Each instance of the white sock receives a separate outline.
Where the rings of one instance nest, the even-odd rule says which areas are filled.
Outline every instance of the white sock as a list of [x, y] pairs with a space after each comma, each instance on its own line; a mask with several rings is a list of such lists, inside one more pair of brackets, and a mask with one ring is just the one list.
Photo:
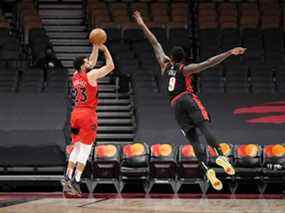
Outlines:
[[73, 170], [71, 169], [67, 169], [66, 175], [67, 175], [70, 180], [72, 178]]
[[81, 171], [76, 170], [75, 173], [75, 178], [76, 182], [80, 182], [81, 177], [82, 173]]

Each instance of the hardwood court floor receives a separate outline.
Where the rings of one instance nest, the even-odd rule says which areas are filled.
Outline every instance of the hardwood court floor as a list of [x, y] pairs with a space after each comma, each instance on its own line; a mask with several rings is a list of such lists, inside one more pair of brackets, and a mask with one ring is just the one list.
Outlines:
[[222, 199], [222, 197], [218, 199], [213, 197], [207, 198], [192, 198], [193, 196], [174, 197], [168, 196], [158, 196], [152, 197], [134, 196], [130, 195], [126, 196], [104, 196], [98, 196], [98, 198], [70, 199], [66, 199], [59, 196], [42, 198], [11, 206], [0, 208], [0, 213], [82, 213], [119, 213], [123, 212], [128, 213], [204, 213], [285, 213], [285, 200], [283, 195], [275, 198], [264, 198], [251, 197], [246, 195], [242, 198], [236, 198]]

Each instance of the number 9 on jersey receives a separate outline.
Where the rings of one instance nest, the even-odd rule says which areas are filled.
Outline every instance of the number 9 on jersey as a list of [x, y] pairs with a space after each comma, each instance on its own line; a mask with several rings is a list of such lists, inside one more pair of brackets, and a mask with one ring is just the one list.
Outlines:
[[175, 77], [171, 77], [169, 81], [168, 90], [171, 92], [175, 89], [176, 79]]

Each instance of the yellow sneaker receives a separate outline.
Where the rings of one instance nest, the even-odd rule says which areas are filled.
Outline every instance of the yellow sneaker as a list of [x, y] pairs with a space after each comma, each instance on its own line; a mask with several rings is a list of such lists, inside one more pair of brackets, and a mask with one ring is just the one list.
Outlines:
[[223, 167], [224, 171], [229, 175], [234, 175], [235, 173], [235, 171], [233, 167], [228, 160], [227, 157], [223, 156], [218, 156], [216, 160], [216, 164], [222, 167]]
[[214, 189], [219, 191], [223, 188], [223, 184], [222, 183], [216, 176], [216, 174], [214, 170], [213, 169], [209, 169], [206, 173], [206, 175], [211, 184]]

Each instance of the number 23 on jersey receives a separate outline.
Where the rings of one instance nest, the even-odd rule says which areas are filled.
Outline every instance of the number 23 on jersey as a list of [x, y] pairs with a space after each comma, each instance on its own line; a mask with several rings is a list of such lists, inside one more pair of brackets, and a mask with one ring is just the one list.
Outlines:
[[75, 88], [74, 89], [75, 95], [75, 99], [76, 103], [84, 103], [86, 102], [88, 98], [87, 93], [87, 91], [85, 87], [77, 87]]

